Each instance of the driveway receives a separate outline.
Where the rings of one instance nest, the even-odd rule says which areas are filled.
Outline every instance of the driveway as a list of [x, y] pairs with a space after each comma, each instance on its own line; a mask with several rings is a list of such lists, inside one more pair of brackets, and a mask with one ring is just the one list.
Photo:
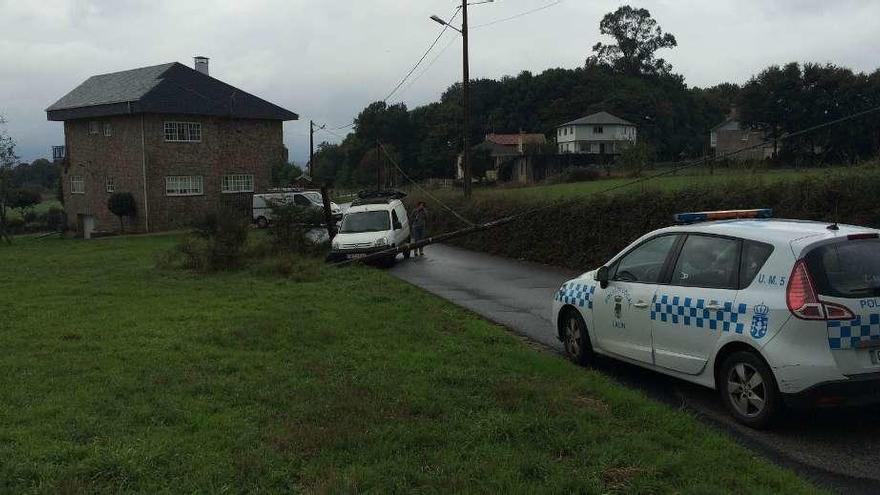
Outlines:
[[[713, 391], [636, 367], [604, 359], [596, 367], [624, 384], [641, 390], [649, 396], [677, 407], [685, 407], [699, 417], [727, 431], [742, 443], [776, 463], [830, 488], [845, 493], [880, 493], [880, 407], [842, 410], [820, 410], [791, 414], [773, 432], [759, 432], [734, 423], [726, 414]], [[399, 262], [391, 271], [392, 275], [468, 309], [544, 345], [561, 356], [564, 348], [556, 338], [549, 308], [554, 293], [562, 283], [577, 275], [572, 271], [493, 256], [444, 245], [433, 245], [425, 248], [426, 256]]]

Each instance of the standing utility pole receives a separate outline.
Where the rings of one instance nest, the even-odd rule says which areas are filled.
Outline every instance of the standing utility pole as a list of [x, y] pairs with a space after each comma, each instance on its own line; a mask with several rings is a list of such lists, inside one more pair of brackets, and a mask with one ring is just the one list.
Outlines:
[[314, 148], [314, 123], [311, 119], [309, 122], [310, 127], [309, 134], [310, 143], [309, 148], [309, 152], [308, 173], [311, 178], [313, 175]]
[[[470, 105], [468, 37], [468, 0], [463, 0], [460, 8], [463, 17], [461, 29], [458, 29], [447, 21], [435, 15], [430, 16], [430, 19], [440, 24], [453, 29], [461, 34], [463, 39], [463, 75], [462, 96], [463, 118], [462, 141], [463, 146], [462, 157], [463, 193], [466, 198], [471, 197], [472, 174], [471, 174], [469, 141], [470, 129]], [[490, 3], [495, 0], [484, 0], [472, 2], [471, 5]]]
[[325, 128], [327, 124], [316, 127], [314, 122], [311, 119], [309, 122], [310, 127], [309, 134], [310, 143], [309, 150], [310, 154], [309, 156], [308, 171], [308, 175], [313, 178], [314, 156], [314, 134], [316, 130], [320, 130]]
[[470, 124], [470, 108], [468, 38], [468, 0], [462, 0], [462, 24], [461, 31], [463, 42], [463, 152], [462, 164], [463, 172], [463, 193], [466, 198], [471, 197], [471, 188], [472, 182], [471, 175], [469, 142]]
[[377, 182], [377, 191], [383, 190], [382, 183], [382, 172], [381, 149], [381, 142], [377, 137], [376, 144], [376, 152]]

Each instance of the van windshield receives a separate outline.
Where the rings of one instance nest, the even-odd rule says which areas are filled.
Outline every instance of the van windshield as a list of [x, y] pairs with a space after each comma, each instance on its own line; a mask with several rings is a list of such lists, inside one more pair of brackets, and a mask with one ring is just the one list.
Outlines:
[[847, 298], [856, 298], [880, 296], [880, 239], [851, 240], [819, 247], [809, 253], [806, 257], [808, 265], [817, 285], [819, 293], [827, 296]]
[[346, 214], [342, 222], [340, 233], [352, 233], [375, 232], [386, 231], [390, 230], [390, 216], [388, 211], [366, 211]]
[[307, 197], [309, 199], [314, 203], [320, 205], [324, 204], [323, 203], [323, 198], [321, 194], [316, 192], [304, 192], [303, 195]]

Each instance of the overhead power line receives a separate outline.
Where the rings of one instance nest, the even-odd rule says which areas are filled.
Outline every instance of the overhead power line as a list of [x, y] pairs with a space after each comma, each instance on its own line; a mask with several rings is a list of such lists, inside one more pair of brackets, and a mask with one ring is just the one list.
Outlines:
[[[429, 194], [429, 196], [455, 215], [459, 219], [470, 225], [466, 228], [433, 236], [418, 242], [408, 244], [392, 249], [386, 250], [355, 260], [348, 260], [335, 264], [341, 266], [357, 262], [367, 262], [406, 250], [415, 248], [508, 224], [519, 219], [536, 214], [548, 209], [554, 208], [558, 209], [567, 204], [573, 204], [582, 200], [576, 199], [570, 200], [563, 204], [552, 202], [546, 205], [538, 207], [491, 221], [475, 225], [460, 215], [451, 208]], [[745, 147], [713, 157], [706, 157], [685, 163], [677, 167], [600, 190], [593, 194], [605, 194], [620, 189], [672, 174], [682, 170], [699, 166], [709, 162], [725, 159], [747, 151], [763, 147], [774, 142], [785, 141], [823, 129], [851, 121], [870, 114], [880, 112], [880, 105], [836, 119], [791, 133], [786, 134], [774, 139], [767, 139], [759, 143]], [[404, 177], [414, 183], [414, 181], [404, 174]]]
[[383, 101], [387, 102], [400, 88], [415, 71], [426, 58], [449, 28], [449, 24], [453, 21], [460, 11], [460, 8], [456, 8], [451, 17], [443, 27], [438, 35], [412, 68], [408, 72], [383, 100]]
[[497, 19], [483, 24], [479, 24], [471, 27], [471, 29], [478, 29], [513, 20], [541, 11], [562, 3], [563, 0], [557, 0], [555, 1], [537, 8], [532, 9], [509, 17]]

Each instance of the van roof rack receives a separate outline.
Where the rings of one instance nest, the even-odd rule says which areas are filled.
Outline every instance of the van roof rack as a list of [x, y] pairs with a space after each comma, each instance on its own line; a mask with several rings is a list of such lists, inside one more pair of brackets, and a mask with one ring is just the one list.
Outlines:
[[388, 203], [394, 200], [399, 200], [404, 198], [408, 195], [401, 191], [392, 190], [384, 191], [377, 190], [375, 191], [363, 190], [357, 193], [357, 198], [352, 202], [352, 206], [371, 204], [383, 204]]
[[756, 218], [765, 219], [773, 217], [773, 210], [768, 208], [762, 209], [738, 210], [713, 211], [680, 213], [673, 216], [677, 224], [689, 224], [716, 220], [739, 219], [754, 219]]

